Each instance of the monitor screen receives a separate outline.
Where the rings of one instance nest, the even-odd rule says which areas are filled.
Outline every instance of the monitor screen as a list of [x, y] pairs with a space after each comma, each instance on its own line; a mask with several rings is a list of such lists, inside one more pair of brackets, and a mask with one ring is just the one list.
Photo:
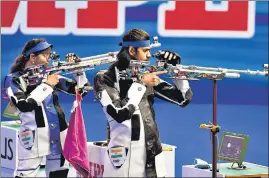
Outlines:
[[218, 153], [218, 159], [220, 160], [224, 160], [232, 162], [241, 164], [242, 163], [245, 156], [245, 154], [248, 142], [248, 137], [247, 135], [232, 133], [228, 132], [224, 132], [221, 139], [219, 146]]

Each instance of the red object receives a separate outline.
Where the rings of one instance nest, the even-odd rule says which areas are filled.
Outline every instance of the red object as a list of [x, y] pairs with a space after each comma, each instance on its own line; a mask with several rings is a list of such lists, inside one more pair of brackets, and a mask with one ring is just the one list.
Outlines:
[[205, 1], [194, 2], [184, 1], [175, 1], [175, 10], [169, 10], [165, 12], [166, 16], [165, 17], [165, 29], [168, 30], [212, 30], [243, 31], [247, 31], [248, 25], [248, 11], [249, 5], [248, 1], [232, 2], [234, 1], [228, 2], [229, 6], [228, 11], [206, 11], [205, 6]]

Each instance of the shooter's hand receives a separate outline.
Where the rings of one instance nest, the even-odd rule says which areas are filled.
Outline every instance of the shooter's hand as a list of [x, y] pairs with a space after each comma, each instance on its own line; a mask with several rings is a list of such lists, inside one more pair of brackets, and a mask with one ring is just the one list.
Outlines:
[[[74, 77], [77, 83], [78, 87], [79, 88], [85, 87], [84, 86], [88, 81], [86, 77], [86, 75], [84, 71], [82, 70], [74, 74]], [[74, 53], [68, 53], [66, 56], [66, 61], [69, 62], [81, 62], [81, 61], [78, 56]]]
[[181, 62], [181, 58], [178, 54], [168, 50], [163, 50], [159, 51], [157, 54], [153, 55], [160, 60], [168, 63], [169, 64], [173, 64], [171, 65], [176, 66], [176, 64], [180, 64]]
[[142, 76], [141, 81], [146, 85], [150, 87], [157, 86], [160, 82], [160, 78], [157, 76], [165, 73], [167, 72], [165, 71], [159, 71], [157, 72], [147, 73]]
[[56, 73], [48, 75], [46, 82], [48, 84], [53, 87], [58, 84], [59, 80], [59, 74], [62, 72], [56, 72]]
[[67, 62], [80, 62], [81, 61], [78, 56], [74, 53], [68, 53], [68, 55], [67, 53], [65, 57]]

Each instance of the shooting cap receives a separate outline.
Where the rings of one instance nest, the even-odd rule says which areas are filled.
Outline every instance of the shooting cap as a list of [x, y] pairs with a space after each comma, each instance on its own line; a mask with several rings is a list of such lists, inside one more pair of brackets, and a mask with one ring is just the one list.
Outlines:
[[45, 41], [38, 43], [37, 45], [25, 52], [25, 56], [27, 56], [31, 54], [32, 53], [33, 53], [45, 50], [50, 47], [53, 48], [53, 45], [48, 43]]

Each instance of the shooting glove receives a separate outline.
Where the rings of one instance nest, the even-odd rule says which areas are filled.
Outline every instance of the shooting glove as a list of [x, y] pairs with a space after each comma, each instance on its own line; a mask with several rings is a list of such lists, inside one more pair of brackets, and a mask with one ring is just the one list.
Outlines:
[[176, 64], [180, 64], [181, 62], [181, 58], [178, 54], [168, 50], [162, 50], [158, 52], [155, 56], [157, 58], [162, 61], [169, 63], [167, 64], [173, 64], [171, 65], [176, 66]]
[[74, 53], [68, 53], [67, 55], [66, 53], [65, 59], [66, 57], [66, 62], [71, 62], [69, 63], [74, 62], [81, 62], [81, 61], [78, 56]]
[[[87, 77], [86, 76], [85, 72], [83, 72], [82, 70], [77, 72], [74, 75], [74, 77], [77, 83], [79, 89], [80, 88], [81, 88], [85, 86], [85, 85], [88, 81]], [[72, 62], [76, 62], [74, 63], [80, 62], [81, 62], [81, 61], [78, 56], [74, 53], [70, 53], [66, 54], [66, 61], [71, 63]]]

